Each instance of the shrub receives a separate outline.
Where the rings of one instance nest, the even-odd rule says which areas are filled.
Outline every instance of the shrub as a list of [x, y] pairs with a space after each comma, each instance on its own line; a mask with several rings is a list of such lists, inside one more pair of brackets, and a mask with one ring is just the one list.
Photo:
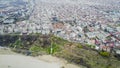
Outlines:
[[83, 48], [83, 46], [81, 45], [76, 46], [79, 48]]
[[109, 57], [110, 55], [110, 53], [108, 52], [103, 52], [105, 51], [101, 52], [100, 51], [100, 55], [104, 57]]
[[85, 45], [91, 48], [95, 48], [95, 45], [87, 44]]
[[39, 46], [34, 45], [30, 47], [29, 50], [32, 54], [30, 55], [35, 56], [36, 56], [44, 54], [47, 54], [45, 53], [43, 48]]
[[[49, 48], [47, 48], [47, 53], [49, 53], [49, 54], [53, 54], [60, 51], [61, 50], [58, 44], [55, 43], [52, 43], [51, 46]], [[52, 48], [52, 51], [51, 51], [51, 48]], [[52, 52], [52, 53], [51, 53]]]
[[10, 48], [11, 47], [15, 48], [13, 49], [17, 48], [21, 48], [22, 47], [22, 43], [21, 40], [17, 40], [12, 44], [10, 44]]
[[38, 46], [34, 46], [36, 45], [32, 46], [29, 50], [33, 52], [38, 52], [42, 50], [42, 48]]

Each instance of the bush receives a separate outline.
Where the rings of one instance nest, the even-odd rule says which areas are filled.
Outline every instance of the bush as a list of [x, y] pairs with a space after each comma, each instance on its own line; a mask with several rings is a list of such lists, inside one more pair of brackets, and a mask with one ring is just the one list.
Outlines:
[[76, 46], [79, 48], [83, 48], [83, 46], [81, 45]]
[[86, 46], [90, 47], [91, 48], [95, 48], [95, 45], [86, 44]]
[[14, 49], [17, 48], [22, 48], [22, 44], [21, 40], [17, 40], [12, 44], [10, 44], [10, 47], [13, 47]]
[[32, 45], [30, 49], [29, 47], [29, 51], [33, 54], [30, 55], [35, 56], [36, 56], [44, 54], [47, 54], [45, 53], [43, 48], [39, 46], [33, 45], [33, 47]]
[[29, 50], [32, 52], [38, 52], [42, 50], [42, 48], [38, 46], [34, 46], [36, 45], [32, 46]]
[[109, 57], [110, 55], [110, 53], [108, 52], [100, 52], [100, 55], [104, 57]]
[[[58, 44], [55, 43], [52, 43], [51, 46], [49, 48], [47, 48], [47, 52], [48, 54], [55, 54], [56, 52], [58, 52], [61, 50]], [[51, 48], [52, 48], [52, 51], [51, 51]], [[52, 52], [52, 53], [51, 53]]]

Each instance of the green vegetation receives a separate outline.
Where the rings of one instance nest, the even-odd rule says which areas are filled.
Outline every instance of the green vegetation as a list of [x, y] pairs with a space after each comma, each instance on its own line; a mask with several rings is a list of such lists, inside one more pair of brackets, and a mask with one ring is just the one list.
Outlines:
[[38, 52], [43, 50], [44, 49], [38, 46], [33, 45], [30, 49], [31, 52]]
[[20, 39], [19, 39], [15, 41], [16, 42], [10, 45], [10, 46], [14, 48], [14, 49], [17, 48], [21, 48], [22, 47], [22, 43]]
[[95, 48], [95, 45], [87, 44], [85, 45], [91, 48]]
[[101, 56], [106, 57], [110, 57], [110, 53], [109, 52], [101, 51], [100, 54]]
[[52, 47], [51, 48], [53, 49], [52, 54], [56, 54], [54, 53], [61, 51], [60, 45], [56, 44], [57, 43], [52, 43], [51, 45]]
[[[66, 59], [68, 62], [77, 64], [78, 65], [82, 65], [83, 67], [90, 68], [120, 68], [120, 61], [119, 61], [114, 57], [115, 56], [107, 52], [99, 51], [95, 50], [94, 48], [95, 46], [93, 45], [85, 44], [70, 42], [59, 37], [58, 37], [51, 35], [44, 35], [40, 34], [39, 36], [39, 34], [35, 35], [31, 34], [31, 35], [22, 36], [18, 36], [14, 35], [9, 37], [10, 36], [1, 36], [1, 39], [0, 39], [3, 43], [0, 45], [4, 45], [8, 46], [7, 45], [11, 47], [11, 48], [15, 48], [14, 51], [25, 54], [28, 52], [32, 52], [30, 54], [33, 56], [48, 54], [52, 54], [51, 55]], [[13, 41], [10, 41], [11, 40]], [[7, 42], [9, 43], [6, 43]]]
[[30, 47], [29, 50], [30, 51], [32, 56], [35, 56], [40, 55], [45, 53], [43, 51], [45, 50], [43, 48], [39, 46], [34, 45]]
[[107, 40], [111, 40], [112, 39], [111, 36], [106, 37]]

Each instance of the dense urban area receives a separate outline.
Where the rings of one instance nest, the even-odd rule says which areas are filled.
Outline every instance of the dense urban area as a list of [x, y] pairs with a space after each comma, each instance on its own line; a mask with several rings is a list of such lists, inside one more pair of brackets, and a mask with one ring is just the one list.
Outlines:
[[97, 1], [91, 0], [79, 0], [59, 0], [61, 1], [55, 0], [33, 0], [29, 1], [18, 0], [14, 0], [11, 2], [9, 2], [9, 0], [4, 3], [2, 3], [2, 0], [1, 0], [0, 9], [0, 34], [18, 34], [22, 35], [26, 34], [28, 35], [34, 33], [49, 34], [53, 34], [55, 35], [71, 41], [89, 44], [95, 46], [96, 49], [103, 49], [109, 51], [114, 47], [120, 55], [119, 47], [120, 49], [120, 6], [120, 2], [119, 0], [115, 1], [113, 0], [109, 1], [107, 0], [103, 1], [95, 0]]

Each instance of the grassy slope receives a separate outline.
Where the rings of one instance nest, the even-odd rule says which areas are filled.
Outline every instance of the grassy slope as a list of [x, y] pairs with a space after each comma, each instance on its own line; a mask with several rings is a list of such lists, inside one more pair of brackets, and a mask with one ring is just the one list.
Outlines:
[[[83, 44], [70, 42], [61, 38], [53, 36], [54, 35], [31, 35], [29, 36], [15, 36], [18, 38], [16, 38], [17, 40], [13, 42], [9, 42], [10, 45], [9, 46], [17, 50], [15, 50], [15, 51], [23, 53], [26, 53], [26, 49], [27, 50], [31, 51], [33, 56], [43, 54], [51, 54], [53, 55], [58, 57], [63, 58], [72, 63], [73, 63], [84, 66], [88, 68], [120, 68], [120, 61], [119, 61], [112, 55], [109, 57], [104, 57], [100, 55], [98, 51], [95, 50], [90, 48]], [[53, 49], [52, 52], [52, 54], [51, 51], [51, 45]], [[3, 42], [8, 42], [4, 40]], [[13, 35], [12, 37], [10, 37], [12, 40]], [[18, 40], [19, 38], [22, 40]], [[6, 39], [9, 40], [11, 39]]]

